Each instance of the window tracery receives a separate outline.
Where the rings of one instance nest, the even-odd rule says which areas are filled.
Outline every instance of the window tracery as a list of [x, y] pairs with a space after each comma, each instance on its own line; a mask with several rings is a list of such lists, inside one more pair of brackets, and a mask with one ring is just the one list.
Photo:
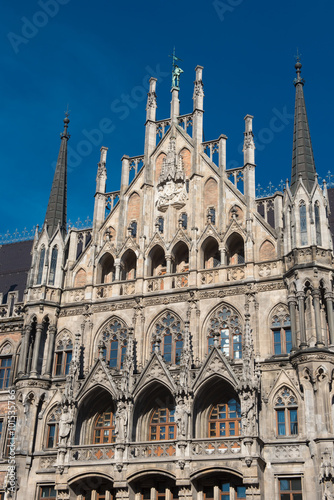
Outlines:
[[167, 363], [172, 363], [178, 365], [180, 364], [181, 355], [183, 346], [183, 338], [181, 330], [181, 321], [177, 316], [170, 312], [168, 312], [160, 317], [154, 326], [154, 332], [153, 337], [152, 350], [154, 349], [154, 345], [156, 342], [160, 342], [160, 347], [161, 353]]
[[292, 347], [291, 324], [289, 313], [287, 309], [284, 305], [278, 305], [274, 310], [271, 319], [271, 326], [272, 338], [274, 354], [277, 355], [283, 354], [287, 354], [291, 351]]
[[101, 337], [103, 342], [105, 346], [103, 350], [103, 355], [111, 368], [122, 369], [123, 365], [124, 358], [126, 354], [128, 331], [127, 327], [117, 319], [114, 319], [105, 326], [102, 332]]
[[72, 359], [73, 343], [71, 335], [67, 332], [66, 332], [57, 338], [56, 345], [54, 363], [54, 375], [56, 376], [67, 375], [69, 372], [70, 364]]
[[275, 399], [274, 404], [276, 415], [276, 423], [277, 427], [276, 431], [278, 436], [290, 436], [298, 434], [298, 405], [296, 397], [292, 391], [286, 386], [283, 386], [279, 391]]
[[220, 345], [223, 353], [227, 356], [233, 359], [242, 359], [242, 336], [241, 327], [238, 314], [231, 308], [224, 305], [214, 312], [209, 321], [208, 336], [208, 344], [209, 348], [214, 345], [214, 338], [219, 332], [220, 340]]

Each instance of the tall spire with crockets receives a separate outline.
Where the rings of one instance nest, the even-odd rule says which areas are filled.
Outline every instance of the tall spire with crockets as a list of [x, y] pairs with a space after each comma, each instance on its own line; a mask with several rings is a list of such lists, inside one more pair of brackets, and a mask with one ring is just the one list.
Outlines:
[[49, 236], [51, 237], [54, 233], [59, 225], [63, 233], [66, 233], [67, 213], [67, 142], [70, 136], [67, 132], [69, 120], [68, 116], [69, 114], [68, 110], [65, 114], [64, 125], [64, 132], [60, 135], [61, 139], [61, 143], [56, 168], [50, 195], [44, 224], [46, 225]]
[[303, 91], [304, 80], [301, 76], [301, 68], [302, 66], [299, 55], [297, 55], [297, 61], [295, 65], [297, 76], [294, 81], [294, 84], [296, 88], [295, 107], [293, 145], [292, 163], [291, 184], [290, 189], [293, 194], [295, 192], [299, 176], [301, 176], [303, 182], [308, 192], [310, 192], [314, 184], [316, 172], [310, 134]]

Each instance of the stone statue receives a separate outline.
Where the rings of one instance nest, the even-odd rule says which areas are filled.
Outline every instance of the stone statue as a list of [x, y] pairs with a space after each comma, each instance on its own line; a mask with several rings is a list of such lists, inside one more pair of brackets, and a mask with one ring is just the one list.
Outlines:
[[119, 441], [125, 441], [127, 437], [128, 410], [127, 407], [126, 403], [120, 402], [117, 407], [117, 409], [115, 415], [115, 433], [118, 438]]
[[182, 437], [187, 440], [188, 432], [188, 427], [189, 417], [191, 412], [190, 411], [189, 405], [186, 401], [182, 400], [180, 400], [175, 409], [175, 421], [177, 425], [178, 433], [178, 437]]
[[73, 418], [71, 410], [67, 405], [64, 405], [63, 407], [61, 416], [59, 422], [59, 446], [64, 446], [66, 447], [70, 433], [73, 422]]
[[247, 392], [243, 394], [242, 399], [241, 417], [242, 429], [243, 435], [253, 435], [255, 432], [256, 417], [255, 412], [255, 400], [253, 395]]

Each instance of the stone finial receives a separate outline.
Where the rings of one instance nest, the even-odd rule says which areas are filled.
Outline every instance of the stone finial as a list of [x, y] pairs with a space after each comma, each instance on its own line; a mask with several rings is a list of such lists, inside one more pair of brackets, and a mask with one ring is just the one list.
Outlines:
[[254, 136], [252, 130], [252, 121], [254, 117], [251, 115], [246, 115], [244, 119], [245, 121], [244, 143], [243, 147], [244, 159], [244, 165], [249, 164], [255, 165], [255, 155], [254, 153], [255, 149]]

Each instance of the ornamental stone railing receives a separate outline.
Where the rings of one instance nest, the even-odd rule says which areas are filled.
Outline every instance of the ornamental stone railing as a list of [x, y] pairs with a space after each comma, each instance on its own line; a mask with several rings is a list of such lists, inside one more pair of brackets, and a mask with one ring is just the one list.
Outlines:
[[242, 447], [242, 439], [239, 437], [231, 437], [227, 438], [201, 439], [193, 439], [190, 448], [190, 452], [192, 457], [203, 456], [236, 456], [241, 455]]
[[105, 445], [91, 445], [73, 446], [70, 452], [70, 460], [71, 462], [101, 461], [109, 461], [113, 459], [115, 455], [115, 445], [107, 444]]
[[130, 444], [129, 453], [129, 459], [151, 458], [153, 459], [162, 458], [175, 457], [176, 453], [176, 441], [158, 442], [154, 442], [150, 441], [143, 443], [138, 443], [132, 446]]

